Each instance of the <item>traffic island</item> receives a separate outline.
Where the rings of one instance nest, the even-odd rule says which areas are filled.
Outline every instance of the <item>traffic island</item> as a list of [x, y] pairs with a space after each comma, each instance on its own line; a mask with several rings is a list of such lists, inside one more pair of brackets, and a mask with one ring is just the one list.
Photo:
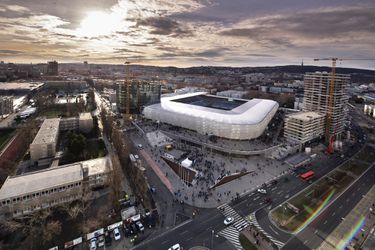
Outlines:
[[360, 176], [371, 166], [375, 159], [375, 155], [370, 147], [367, 144], [354, 158], [346, 162], [298, 194], [282, 204], [275, 208], [270, 213], [270, 219], [281, 229], [291, 233], [296, 233], [310, 223], [319, 213], [327, 205], [335, 198], [341, 194]]
[[256, 249], [265, 250], [275, 250], [279, 248], [271, 241], [261, 232], [257, 230], [257, 228], [253, 226], [249, 226], [249, 227], [241, 231], [239, 238], [240, 243], [244, 250], [258, 250]]

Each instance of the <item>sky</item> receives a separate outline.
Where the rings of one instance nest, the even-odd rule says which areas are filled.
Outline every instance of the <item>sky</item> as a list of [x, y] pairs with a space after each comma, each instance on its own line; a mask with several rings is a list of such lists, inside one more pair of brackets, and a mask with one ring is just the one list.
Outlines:
[[[122, 63], [129, 61], [134, 64], [181, 67], [206, 65], [219, 66], [265, 66], [295, 64], [315, 65], [326, 66], [330, 65], [330, 61], [313, 62], [313, 58], [337, 57], [347, 59], [375, 59], [375, 0], [218, 0], [0, 0], [0, 61], [26, 63], [37, 63], [55, 60], [59, 62]], [[375, 69], [375, 61], [367, 60], [344, 60], [337, 66]]]

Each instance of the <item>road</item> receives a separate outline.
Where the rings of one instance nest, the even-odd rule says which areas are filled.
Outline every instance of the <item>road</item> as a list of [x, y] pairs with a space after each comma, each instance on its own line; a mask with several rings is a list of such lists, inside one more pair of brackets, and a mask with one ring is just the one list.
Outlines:
[[316, 249], [324, 240], [340, 223], [362, 198], [371, 188], [374, 184], [375, 176], [375, 168], [373, 164], [366, 174], [362, 176], [344, 193], [338, 198], [325, 210], [311, 223], [299, 233], [291, 238], [283, 248], [284, 250], [293, 249]]
[[[235, 249], [232, 245], [222, 237], [213, 237], [212, 230], [216, 233], [226, 228], [223, 224], [224, 216], [216, 209], [209, 209], [197, 216], [192, 220], [155, 238], [150, 239], [135, 247], [135, 249], [165, 249], [176, 243], [180, 243], [185, 249], [199, 245], [210, 246], [212, 238], [216, 249]], [[306, 188], [310, 184], [301, 181], [298, 177], [292, 174], [288, 174], [279, 179], [278, 183], [272, 186], [267, 187], [268, 193], [267, 195], [260, 194], [255, 191], [229, 204], [240, 216], [246, 216], [258, 210], [262, 212], [257, 214], [257, 218], [262, 227], [274, 238], [282, 242], [287, 242], [292, 236], [277, 229], [268, 219], [268, 210], [277, 206], [295, 194]], [[332, 170], [345, 160], [353, 156], [363, 145], [366, 140], [360, 139], [344, 153], [345, 157], [341, 158], [339, 154], [333, 155], [328, 158], [321, 159], [321, 164], [314, 165], [311, 169], [315, 171], [317, 178], [320, 178]], [[355, 128], [359, 138], [365, 138], [362, 130]], [[272, 203], [268, 206], [264, 201], [266, 197], [272, 198]], [[287, 244], [295, 244], [293, 240]], [[284, 181], [286, 176], [289, 181]]]

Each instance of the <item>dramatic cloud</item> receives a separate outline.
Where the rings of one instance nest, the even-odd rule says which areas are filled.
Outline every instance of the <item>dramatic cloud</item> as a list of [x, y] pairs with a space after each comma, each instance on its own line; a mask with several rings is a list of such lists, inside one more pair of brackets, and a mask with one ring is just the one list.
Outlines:
[[[2, 0], [0, 4], [0, 52], [1, 60], [20, 62], [37, 62], [49, 60], [53, 58], [60, 61], [76, 61], [86, 57], [93, 62], [117, 63], [123, 61], [125, 57], [133, 60], [138, 63], [181, 66], [202, 65], [222, 65], [229, 64], [234, 66], [286, 64], [299, 64], [304, 57], [306, 63], [313, 63], [312, 58], [327, 56], [366, 58], [374, 58], [375, 30], [375, 4], [373, 0], [354, 1], [350, 0], [333, 0], [329, 1], [317, 0], [270, 0], [266, 1], [252, 0], [174, 0], [69, 0], [61, 1], [39, 0]], [[375, 68], [375, 63], [371, 61], [364, 62], [346, 61], [345, 66], [354, 66]]]
[[161, 35], [170, 35], [174, 37], [181, 37], [189, 35], [193, 34], [192, 33], [188, 28], [184, 27], [179, 23], [178, 22], [168, 18], [162, 17], [150, 17], [150, 18], [139, 20], [136, 25], [137, 27], [142, 26], [146, 26], [151, 28], [150, 34]]

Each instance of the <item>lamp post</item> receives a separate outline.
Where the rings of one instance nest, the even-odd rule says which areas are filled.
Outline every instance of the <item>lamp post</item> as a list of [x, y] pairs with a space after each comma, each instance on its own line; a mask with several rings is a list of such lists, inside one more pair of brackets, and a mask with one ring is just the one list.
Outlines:
[[211, 233], [212, 233], [211, 236], [211, 250], [213, 250], [213, 240], [214, 234], [214, 230], [212, 230]]

